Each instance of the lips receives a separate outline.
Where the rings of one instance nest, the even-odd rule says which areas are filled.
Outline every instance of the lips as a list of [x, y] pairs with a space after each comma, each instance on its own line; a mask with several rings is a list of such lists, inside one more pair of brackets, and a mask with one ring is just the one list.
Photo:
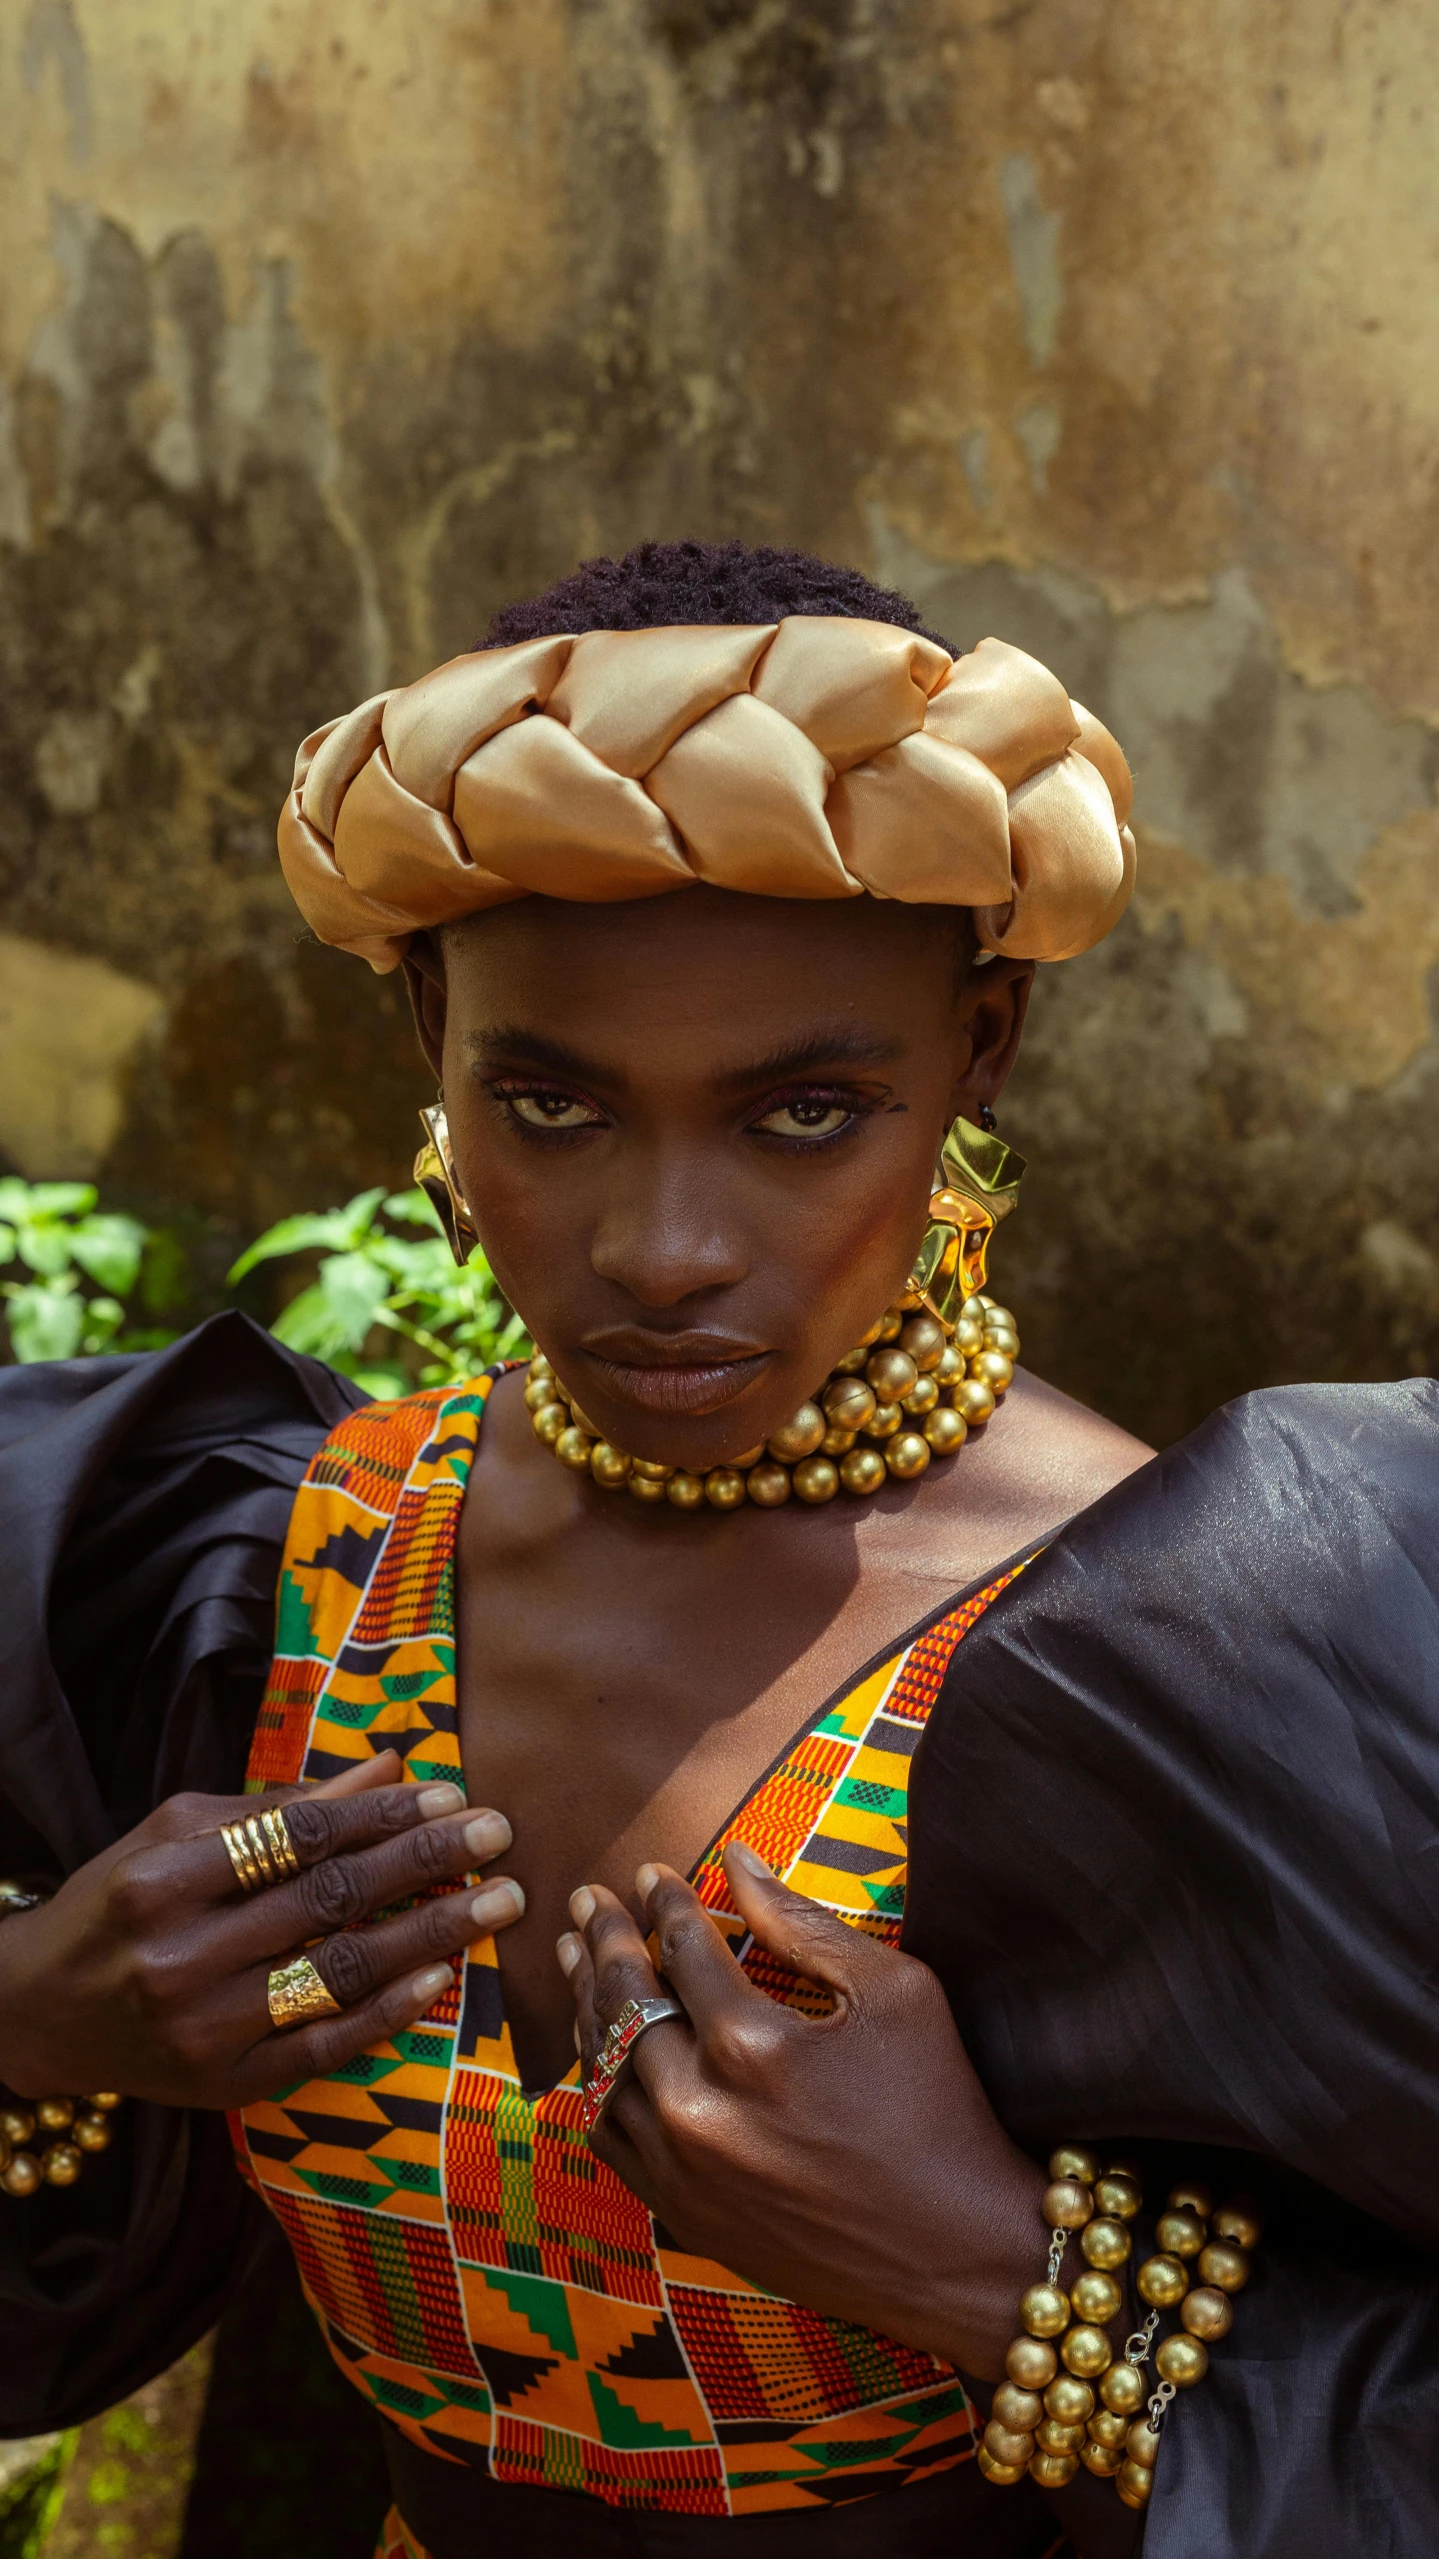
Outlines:
[[725, 1338], [698, 1334], [666, 1336], [615, 1332], [585, 1346], [585, 1355], [598, 1383], [616, 1401], [656, 1415], [700, 1415], [720, 1410], [737, 1400], [762, 1373], [773, 1355], [765, 1350], [753, 1350]]

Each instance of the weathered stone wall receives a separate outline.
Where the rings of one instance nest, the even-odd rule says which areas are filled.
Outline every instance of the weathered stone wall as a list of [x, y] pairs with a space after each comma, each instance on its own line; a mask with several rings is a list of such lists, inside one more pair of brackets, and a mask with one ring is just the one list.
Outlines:
[[1386, 1376], [1431, 1364], [1439, 1330], [1436, 729], [1439, 18], [1413, 0], [426, 0], [2, 0], [0, 575], [0, 1148], [27, 1173], [98, 1169], [111, 1193], [158, 1212], [186, 1203], [212, 1268], [265, 1219], [404, 1172], [421, 1084], [394, 988], [297, 941], [271, 847], [294, 740], [320, 717], [473, 641], [494, 605], [595, 550], [686, 531], [803, 543], [906, 584], [957, 642], [996, 630], [1047, 655], [1125, 740], [1140, 777], [1141, 894], [1105, 950], [1046, 976], [1006, 1128], [1033, 1158], [1032, 1195], [999, 1267], [1039, 1365], [1135, 1424], [1166, 1436], [1242, 1385], [1301, 1374]]

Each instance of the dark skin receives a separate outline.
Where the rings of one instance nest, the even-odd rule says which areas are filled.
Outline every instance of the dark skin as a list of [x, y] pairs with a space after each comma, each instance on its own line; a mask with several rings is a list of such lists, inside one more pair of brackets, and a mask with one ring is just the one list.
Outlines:
[[[767, 1766], [853, 1671], [1145, 1460], [1139, 1444], [1022, 1373], [991, 1427], [917, 1483], [820, 1509], [684, 1514], [607, 1494], [563, 1469], [530, 1432], [519, 1375], [492, 1394], [459, 1535], [461, 1738], [471, 1813], [443, 1788], [396, 1788], [397, 1763], [289, 1800], [306, 1877], [248, 1902], [215, 1833], [241, 1806], [180, 1798], [67, 1883], [47, 1909], [9, 1921], [0, 2005], [0, 2072], [20, 2093], [107, 2085], [174, 2104], [233, 2105], [337, 2064], [425, 2010], [449, 1961], [478, 1932], [496, 1931], [516, 2055], [527, 2086], [552, 2084], [627, 1998], [655, 1987], [639, 1922], [658, 1927], [664, 1971], [690, 2016], [647, 2034], [594, 2143], [685, 2242], [775, 2289], [994, 2376], [1041, 2246], [1038, 2174], [990, 2113], [933, 1978], [729, 1858], [735, 1901], [763, 1942], [835, 1990], [835, 2015], [818, 2025], [780, 2010], [745, 1982], [681, 1878]], [[443, 1082], [459, 1172], [496, 1275], [587, 1414], [631, 1455], [701, 1471], [753, 1448], [782, 1424], [902, 1287], [921, 1234], [942, 1131], [999, 1097], [1018, 1042], [1031, 972], [1022, 963], [958, 966], [955, 917], [866, 899], [810, 905], [698, 889], [611, 909], [526, 899], [417, 945], [409, 968], [423, 1043]], [[263, 1996], [268, 1965], [325, 1930], [312, 1955], [345, 2013], [287, 2036], [270, 2032]], [[423, 1882], [432, 1895], [401, 1920], [348, 1928]], [[888, 2092], [905, 2087], [902, 2144]]]
[[[1039, 2175], [994, 2122], [932, 1976], [729, 1860], [737, 1905], [763, 1941], [836, 1989], [836, 2017], [821, 2027], [781, 2012], [746, 1983], [681, 1878], [776, 1755], [854, 1669], [1145, 1460], [1142, 1446], [1036, 1381], [1019, 1378], [998, 1421], [953, 1462], [865, 1503], [714, 1515], [645, 1508], [574, 1477], [533, 1439], [517, 1375], [493, 1393], [459, 1536], [461, 1733], [470, 1790], [510, 1809], [528, 1913], [500, 1945], [506, 2004], [522, 2078], [533, 2088], [563, 2077], [578, 2033], [587, 2057], [623, 1999], [657, 1991], [638, 1920], [660, 1927], [664, 1973], [695, 2021], [648, 2034], [594, 2145], [682, 2238], [772, 2288], [904, 2338], [994, 2377], [1037, 2254]], [[495, 1273], [588, 1416], [630, 1454], [700, 1472], [751, 1449], [781, 1424], [902, 1287], [918, 1243], [942, 1130], [998, 1097], [1018, 1043], [1031, 972], [1021, 963], [957, 970], [954, 919], [866, 900], [816, 907], [702, 891], [609, 910], [524, 900], [418, 954], [411, 978], [424, 1045], [443, 1081], [457, 1167]], [[893, 2122], [876, 2089], [906, 2086], [906, 2139], [897, 2171]], [[855, 2227], [887, 2234], [862, 2260]]]

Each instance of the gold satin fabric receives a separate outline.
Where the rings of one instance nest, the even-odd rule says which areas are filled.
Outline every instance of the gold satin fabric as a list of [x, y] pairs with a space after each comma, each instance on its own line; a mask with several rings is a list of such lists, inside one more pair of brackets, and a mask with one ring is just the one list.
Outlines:
[[993, 637], [956, 661], [932, 641], [882, 623], [797, 615], [770, 626], [694, 626], [550, 637], [464, 656], [325, 725], [302, 743], [278, 835], [282, 868], [302, 913], [320, 939], [360, 954], [381, 972], [400, 962], [411, 933], [529, 893], [594, 903], [659, 895], [702, 881], [752, 894], [819, 899], [861, 895], [971, 907], [983, 948], [1052, 961], [1087, 950], [1118, 921], [1134, 885], [1130, 771], [1114, 739], [1037, 660]]

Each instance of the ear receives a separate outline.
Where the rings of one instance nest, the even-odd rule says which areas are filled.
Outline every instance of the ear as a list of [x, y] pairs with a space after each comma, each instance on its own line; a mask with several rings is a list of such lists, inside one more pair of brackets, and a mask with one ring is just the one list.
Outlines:
[[995, 1104], [1009, 1076], [1021, 1040], [1036, 962], [999, 955], [973, 968], [958, 1000], [961, 1032], [953, 1105], [955, 1112], [975, 1122], [982, 1106]]
[[445, 968], [437, 937], [429, 932], [415, 932], [402, 964], [420, 1046], [437, 1080], [442, 1082], [447, 1000]]

